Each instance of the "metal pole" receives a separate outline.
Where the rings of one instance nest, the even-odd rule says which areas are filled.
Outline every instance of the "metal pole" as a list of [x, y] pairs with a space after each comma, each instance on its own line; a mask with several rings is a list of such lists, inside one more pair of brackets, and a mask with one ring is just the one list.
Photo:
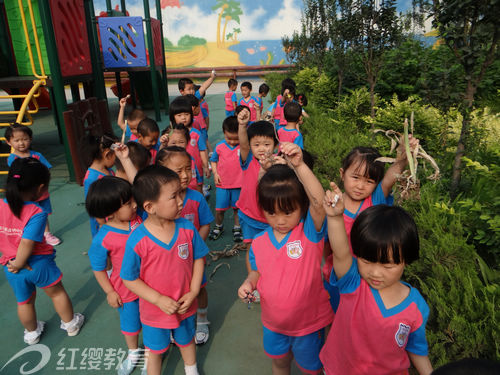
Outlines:
[[123, 16], [126, 16], [126, 2], [125, 0], [121, 0], [121, 11], [123, 12]]
[[152, 90], [154, 102], [155, 116], [156, 121], [161, 121], [160, 105], [158, 85], [157, 78], [157, 74], [155, 64], [155, 60], [153, 40], [150, 12], [149, 5], [149, 0], [143, 0], [144, 6], [145, 22], [146, 26], [147, 38], [149, 57], [149, 68], [151, 76], [152, 86]]
[[156, 0], [156, 7], [157, 19], [159, 20], [161, 28], [161, 40], [162, 62], [162, 85], [164, 93], [164, 101], [165, 113], [168, 117], [169, 113], [169, 102], [168, 83], [166, 67], [166, 60], [164, 42], [163, 25], [160, 0]]
[[110, 18], [112, 15], [112, 7], [111, 0], [106, 0], [106, 4], [107, 14]]

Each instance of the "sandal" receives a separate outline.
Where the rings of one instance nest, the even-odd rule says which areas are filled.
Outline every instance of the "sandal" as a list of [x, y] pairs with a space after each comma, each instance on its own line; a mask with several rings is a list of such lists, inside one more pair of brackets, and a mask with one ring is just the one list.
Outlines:
[[232, 231], [233, 233], [233, 238], [234, 242], [235, 242], [239, 243], [243, 241], [243, 237], [242, 233], [241, 228], [240, 226], [235, 226]]
[[208, 236], [210, 240], [215, 240], [219, 239], [224, 231], [223, 226], [224, 225], [220, 225], [216, 224], [214, 228], [210, 231], [209, 236]]

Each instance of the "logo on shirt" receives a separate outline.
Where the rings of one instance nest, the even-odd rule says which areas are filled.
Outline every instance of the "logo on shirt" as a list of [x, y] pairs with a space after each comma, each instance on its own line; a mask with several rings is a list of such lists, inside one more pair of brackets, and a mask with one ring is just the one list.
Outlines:
[[287, 255], [292, 259], [296, 259], [300, 258], [303, 252], [303, 249], [301, 245], [301, 241], [297, 240], [289, 243], [287, 243]]
[[191, 146], [193, 146], [193, 148], [196, 144], [196, 140], [195, 139], [191, 139], [190, 142]]
[[409, 335], [411, 327], [408, 325], [399, 322], [399, 326], [398, 330], [395, 335], [395, 339], [398, 346], [402, 348], [406, 345]]
[[195, 214], [189, 213], [191, 214], [185, 214], [183, 217], [188, 220], [194, 225], [195, 218]]
[[240, 149], [238, 149], [237, 152], [238, 157], [240, 157]]
[[178, 254], [181, 259], [187, 259], [189, 255], [189, 245], [186, 243], [178, 245]]

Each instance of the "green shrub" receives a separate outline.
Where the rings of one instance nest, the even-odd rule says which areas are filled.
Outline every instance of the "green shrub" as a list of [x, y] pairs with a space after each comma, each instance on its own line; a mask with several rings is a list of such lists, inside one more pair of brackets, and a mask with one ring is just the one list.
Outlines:
[[325, 110], [333, 108], [336, 104], [337, 100], [337, 83], [324, 73], [322, 73], [316, 80], [312, 82], [312, 91], [309, 95], [312, 104], [313, 104], [319, 109]]
[[184, 35], [179, 39], [178, 44], [179, 47], [191, 47], [199, 45], [205, 45], [206, 43], [206, 39], [202, 38], [195, 37], [188, 35]]
[[[371, 109], [370, 106], [370, 92], [364, 87], [349, 92], [349, 94], [344, 96], [333, 110], [332, 114], [333, 118], [349, 123], [353, 126], [354, 125], [359, 130], [363, 130], [367, 131], [369, 128], [369, 118]], [[377, 94], [375, 97], [375, 105], [377, 106], [379, 102]]]
[[279, 94], [280, 96], [281, 90], [281, 83], [283, 79], [287, 78], [291, 78], [292, 75], [275, 73], [270, 73], [265, 76], [265, 82], [269, 85], [270, 89], [270, 102], [274, 102], [276, 99]]

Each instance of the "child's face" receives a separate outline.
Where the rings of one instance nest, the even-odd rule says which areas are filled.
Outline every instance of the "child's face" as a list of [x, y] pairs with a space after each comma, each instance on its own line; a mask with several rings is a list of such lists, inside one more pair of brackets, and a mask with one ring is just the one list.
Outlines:
[[341, 176], [344, 186], [345, 193], [354, 201], [361, 201], [367, 198], [372, 194], [375, 189], [377, 185], [375, 180], [365, 177], [366, 164], [360, 165], [360, 163], [353, 163], [344, 171], [341, 167], [340, 172]]
[[169, 183], [163, 185], [161, 188], [160, 194], [157, 201], [151, 203], [150, 211], [148, 211], [148, 214], [153, 214], [158, 217], [162, 219], [169, 220], [174, 220], [179, 217], [181, 211], [183, 206], [183, 200], [181, 196], [181, 191], [182, 191], [179, 180], [176, 180]]
[[191, 122], [191, 114], [187, 112], [182, 112], [174, 115], [174, 119], [177, 124], [182, 124], [186, 126], [188, 126]]
[[253, 155], [259, 160], [263, 160], [267, 158], [272, 155], [275, 147], [273, 138], [265, 136], [254, 136], [250, 141], [250, 148]]
[[260, 96], [264, 98], [265, 97], [268, 95], [268, 92], [263, 92], [259, 94], [261, 95]]
[[186, 95], [190, 94], [195, 95], [194, 84], [190, 83], [186, 83], [185, 86], [184, 90], [180, 90], [181, 95]]
[[230, 87], [230, 91], [236, 91], [237, 87], [237, 83], [236, 85], [233, 85]]
[[161, 164], [166, 167], [172, 170], [178, 174], [180, 181], [181, 190], [185, 190], [188, 186], [192, 179], [191, 160], [185, 154], [176, 153], [169, 158], [166, 162], [162, 162]]
[[246, 98], [250, 96], [251, 91], [248, 87], [244, 86], [241, 87], [241, 92], [243, 97]]
[[286, 213], [276, 209], [274, 213], [270, 213], [266, 211], [263, 211], [264, 216], [269, 224], [275, 232], [282, 234], [286, 234], [298, 225], [301, 219], [301, 212], [300, 208], [296, 208], [293, 212]]
[[176, 146], [184, 148], [188, 147], [187, 146], [187, 141], [185, 137], [183, 132], [178, 130], [174, 130], [170, 136], [169, 134], [169, 136], [168, 146]]
[[225, 141], [232, 147], [239, 145], [239, 142], [238, 133], [232, 133], [225, 131], [227, 132], [224, 132]]
[[136, 135], [137, 137], [137, 129], [138, 125], [141, 120], [137, 119], [135, 120], [128, 120], [127, 123], [132, 134]]
[[146, 136], [138, 135], [138, 142], [142, 145], [147, 149], [149, 150], [156, 145], [158, 140], [159, 134], [158, 132], [153, 132], [155, 133], [150, 133]]
[[31, 144], [31, 139], [28, 134], [22, 131], [14, 131], [11, 138], [10, 139], [6, 141], [8, 145], [12, 147], [15, 151], [24, 153], [29, 151], [29, 148]]
[[116, 220], [121, 222], [125, 222], [133, 220], [136, 217], [137, 205], [134, 199], [132, 197], [128, 202], [124, 203], [117, 212], [113, 215]]
[[398, 264], [392, 263], [374, 263], [362, 258], [357, 258], [358, 265], [358, 269], [361, 277], [373, 288], [377, 290], [381, 290], [394, 285], [400, 281], [404, 270], [405, 264], [403, 263]]

